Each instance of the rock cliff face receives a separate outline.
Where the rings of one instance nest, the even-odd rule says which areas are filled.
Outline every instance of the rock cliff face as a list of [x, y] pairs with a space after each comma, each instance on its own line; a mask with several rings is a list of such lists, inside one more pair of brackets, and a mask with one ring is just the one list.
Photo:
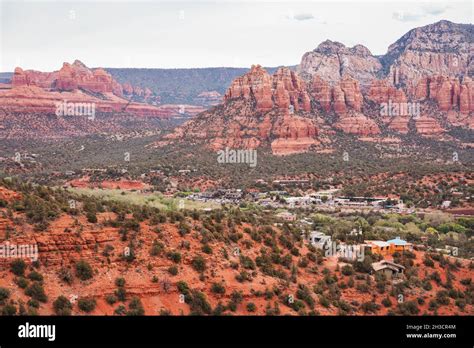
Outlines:
[[467, 76], [460, 78], [450, 77], [438, 75], [436, 76], [422, 78], [411, 92], [414, 98], [418, 100], [432, 99], [436, 101], [440, 110], [443, 111], [455, 110], [465, 114], [474, 111], [474, 84], [471, 78]]
[[466, 75], [472, 75], [474, 71], [474, 62], [472, 58], [472, 52], [474, 41], [474, 30], [472, 25], [464, 24], [458, 24], [447, 21], [441, 21], [433, 24], [411, 30], [390, 46], [387, 53], [382, 59], [391, 79], [395, 83], [410, 85], [416, 85], [420, 79], [427, 76], [440, 75], [448, 77]]
[[180, 116], [181, 114], [194, 115], [204, 110], [204, 108], [187, 105], [182, 106], [176, 105], [154, 106], [159, 104], [159, 97], [155, 96], [148, 88], [143, 89], [126, 83], [122, 85], [113, 79], [111, 75], [102, 69], [90, 69], [77, 59], [73, 64], [65, 63], [59, 71], [49, 72], [42, 72], [31, 70], [15, 69], [12, 79], [11, 86], [0, 90], [0, 105], [10, 112], [33, 113], [55, 113], [57, 103], [65, 102], [72, 103], [93, 103], [97, 112], [125, 112], [140, 116], [169, 117]]
[[107, 72], [103, 69], [90, 69], [83, 63], [77, 60], [72, 64], [65, 62], [59, 71], [49, 72], [42, 72], [31, 70], [24, 70], [20, 68], [16, 68], [12, 79], [12, 88], [28, 86], [34, 86], [53, 91], [67, 91], [72, 92], [80, 90], [96, 94], [112, 94], [121, 98], [126, 97], [129, 99], [141, 98], [143, 102], [153, 94], [150, 90], [131, 85], [127, 83], [123, 85], [119, 83]]
[[[405, 134], [413, 132], [423, 136], [441, 135], [452, 125], [473, 128], [474, 96], [474, 84], [469, 74], [472, 64], [466, 52], [473, 49], [473, 25], [460, 25], [442, 21], [435, 24], [412, 30], [391, 46], [386, 55], [380, 58], [372, 56], [369, 50], [360, 45], [349, 48], [337, 42], [325, 41], [313, 51], [305, 54], [296, 72], [286, 68], [280, 68], [271, 76], [259, 65], [252, 66], [248, 73], [235, 79], [225, 94], [223, 106], [204, 114], [180, 128], [171, 138], [193, 137], [193, 141], [206, 138], [214, 149], [226, 146], [253, 148], [270, 144], [274, 153], [291, 153], [305, 151], [319, 142], [317, 129], [330, 129], [360, 136], [375, 136], [385, 132]], [[390, 113], [381, 112], [387, 106]], [[456, 69], [449, 69], [454, 64]]]
[[367, 85], [375, 78], [377, 73], [382, 67], [381, 63], [371, 53], [366, 47], [359, 45], [349, 48], [338, 42], [327, 40], [318, 46], [315, 50], [305, 53], [298, 68], [298, 72], [303, 76], [309, 77], [318, 76], [329, 82], [334, 83], [339, 82], [343, 77], [348, 76], [357, 79], [363, 86]]
[[234, 80], [224, 96], [224, 104], [203, 113], [176, 130], [168, 139], [192, 139], [192, 141], [206, 141], [211, 149], [215, 150], [227, 147], [240, 149], [247, 148], [253, 149], [262, 146], [270, 146], [274, 154], [285, 154], [306, 151], [313, 145], [318, 144], [317, 136], [318, 130], [315, 120], [303, 116], [311, 110], [311, 101], [304, 82], [292, 71], [287, 68], [279, 68], [272, 77], [260, 65], [254, 65], [247, 74]]
[[224, 101], [227, 101], [238, 98], [255, 101], [256, 105], [256, 111], [261, 112], [269, 111], [275, 107], [282, 110], [288, 110], [292, 106], [294, 111], [300, 110], [309, 112], [311, 110], [310, 99], [304, 82], [295, 72], [291, 71], [287, 68], [279, 68], [272, 77], [259, 65], [255, 65], [251, 67], [250, 72], [234, 80], [224, 96]]

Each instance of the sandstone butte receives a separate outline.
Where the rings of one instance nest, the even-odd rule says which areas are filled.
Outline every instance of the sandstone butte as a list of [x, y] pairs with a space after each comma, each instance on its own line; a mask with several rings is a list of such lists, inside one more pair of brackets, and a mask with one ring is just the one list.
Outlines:
[[[233, 81], [225, 94], [223, 104], [180, 127], [167, 139], [175, 139], [188, 136], [196, 140], [205, 139], [213, 149], [229, 146], [252, 148], [270, 144], [274, 153], [283, 154], [305, 151], [327, 140], [321, 136], [333, 134], [337, 130], [365, 138], [380, 135], [386, 131], [393, 135], [414, 132], [422, 136], [441, 136], [450, 126], [459, 126], [474, 129], [474, 84], [472, 80], [472, 63], [468, 56], [474, 48], [469, 36], [473, 25], [457, 24], [446, 21], [441, 21], [424, 27], [413, 29], [389, 47], [387, 54], [381, 57], [373, 56], [369, 50], [360, 44], [350, 48], [340, 43], [327, 40], [312, 51], [305, 53], [296, 69], [280, 68], [271, 76], [259, 65], [252, 66], [249, 72]], [[392, 113], [388, 115], [381, 113], [382, 103], [409, 104], [417, 103], [419, 112], [415, 115]]]
[[[178, 129], [170, 138], [191, 137], [198, 139], [208, 139], [211, 149], [218, 149], [226, 146], [240, 148], [256, 148], [269, 141], [274, 154], [288, 154], [306, 151], [312, 146], [320, 143], [318, 127], [327, 123], [326, 115], [334, 114], [336, 119], [332, 127], [345, 133], [363, 136], [381, 135], [381, 126], [386, 124], [388, 129], [397, 133], [405, 134], [409, 132], [409, 122], [411, 118], [406, 115], [393, 115], [385, 117], [380, 116], [380, 103], [406, 103], [410, 101], [419, 102], [424, 105], [433, 100], [436, 104], [436, 111], [440, 112], [447, 124], [474, 128], [472, 113], [474, 109], [474, 92], [472, 80], [468, 77], [456, 79], [439, 76], [421, 79], [416, 88], [405, 92], [402, 88], [394, 86], [388, 79], [373, 79], [363, 95], [358, 80], [347, 75], [336, 82], [327, 81], [318, 75], [312, 76], [309, 84], [296, 73], [287, 68], [279, 68], [272, 77], [260, 65], [253, 65], [248, 73], [234, 80], [224, 95], [224, 102], [220, 108], [206, 112]], [[443, 133], [444, 129], [439, 120], [426, 114], [413, 116], [415, 131], [421, 135], [431, 136]]]
[[35, 112], [54, 113], [56, 109], [56, 103], [66, 101], [70, 103], [94, 103], [98, 112], [127, 112], [134, 115], [141, 116], [167, 117], [179, 115], [184, 106], [184, 112], [192, 116], [203, 111], [203, 107], [188, 105], [181, 106], [175, 105], [165, 105], [155, 106], [144, 103], [130, 102], [133, 97], [140, 96], [145, 102], [153, 94], [150, 89], [132, 86], [128, 83], [121, 85], [107, 72], [103, 69], [90, 69], [77, 59], [73, 64], [65, 63], [59, 71], [49, 72], [43, 72], [31, 70], [24, 70], [18, 67], [15, 69], [10, 86], [0, 89], [0, 105], [9, 111], [26, 113]]

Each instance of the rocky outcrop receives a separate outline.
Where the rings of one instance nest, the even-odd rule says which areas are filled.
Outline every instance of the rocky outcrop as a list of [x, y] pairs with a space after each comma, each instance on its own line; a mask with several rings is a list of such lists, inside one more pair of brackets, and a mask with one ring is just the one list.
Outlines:
[[[12, 88], [28, 86], [35, 86], [54, 91], [66, 91], [73, 92], [79, 90], [96, 94], [112, 94], [120, 98], [124, 97], [138, 101], [146, 102], [153, 94], [150, 89], [133, 86], [128, 83], [120, 84], [107, 72], [103, 69], [90, 69], [77, 59], [73, 64], [65, 63], [59, 71], [48, 73], [31, 70], [24, 71], [20, 68], [16, 68], [12, 80]], [[152, 101], [156, 102], [159, 98], [155, 97]]]
[[415, 125], [417, 133], [421, 135], [428, 135], [426, 136], [442, 134], [444, 131], [438, 121], [432, 117], [431, 117], [424, 115], [415, 119]]
[[250, 72], [234, 80], [233, 82], [225, 94], [224, 98], [225, 102], [233, 99], [242, 98], [248, 100], [254, 100], [256, 105], [256, 111], [267, 111], [271, 110], [273, 106], [272, 95], [272, 80], [270, 75], [259, 65], [252, 65]]
[[388, 69], [389, 78], [396, 84], [417, 85], [419, 80], [427, 76], [441, 75], [449, 77], [457, 77], [474, 73], [474, 62], [471, 58], [474, 46], [472, 25], [464, 24], [458, 24], [443, 20], [433, 24], [411, 30], [390, 46], [387, 53], [381, 60]]
[[128, 83], [121, 85], [107, 72], [103, 69], [90, 69], [77, 59], [73, 64], [65, 63], [59, 71], [48, 73], [16, 68], [12, 78], [12, 88], [0, 89], [0, 103], [7, 112], [36, 113], [45, 113], [52, 114], [56, 112], [58, 103], [87, 103], [94, 105], [95, 111], [108, 113], [112, 112], [127, 113], [139, 116], [170, 117], [183, 116], [193, 116], [206, 108], [192, 105], [166, 105], [154, 106], [159, 104], [159, 97], [154, 95], [150, 89], [133, 86]]
[[306, 78], [310, 79], [316, 75], [333, 84], [339, 82], [346, 76], [354, 78], [360, 82], [364, 86], [368, 85], [376, 76], [377, 72], [381, 70], [382, 66], [378, 59], [372, 55], [366, 47], [359, 45], [349, 48], [338, 42], [326, 40], [315, 49], [313, 51], [305, 53], [298, 68], [298, 72]]
[[385, 80], [373, 80], [367, 94], [367, 99], [376, 103], [387, 103], [390, 101], [399, 103], [408, 102], [404, 91], [393, 86], [389, 81]]
[[[175, 132], [166, 137], [166, 141], [178, 141], [183, 140], [194, 143], [204, 143], [214, 151], [228, 147], [235, 149], [253, 149], [265, 146], [271, 146], [273, 153], [280, 155], [307, 151], [313, 145], [318, 144], [317, 136], [318, 128], [315, 120], [290, 113], [288, 109], [282, 110], [276, 106], [268, 112], [256, 111], [256, 104], [254, 100], [242, 97], [230, 100], [214, 109], [205, 111], [175, 130]], [[161, 141], [157, 146], [165, 144]]]
[[72, 65], [68, 63], [64, 63], [62, 68], [59, 70], [58, 77], [52, 87], [60, 91], [71, 91], [79, 89], [94, 93], [112, 93], [119, 97], [123, 96], [123, 90], [121, 85], [113, 79], [111, 75], [102, 69], [98, 69], [92, 70], [88, 68], [81, 62], [76, 60]]
[[241, 98], [255, 101], [256, 107], [256, 111], [263, 112], [269, 111], [275, 108], [283, 110], [289, 110], [291, 105], [294, 111], [311, 111], [311, 107], [310, 98], [303, 80], [294, 72], [284, 67], [277, 70], [272, 77], [259, 65], [252, 65], [250, 72], [234, 80], [224, 96], [224, 101]]
[[467, 76], [460, 78], [456, 78], [444, 76], [423, 77], [410, 92], [417, 100], [432, 99], [436, 101], [440, 110], [443, 111], [455, 110], [465, 114], [474, 111], [474, 84], [471, 78]]
[[353, 134], [362, 136], [375, 135], [380, 134], [380, 129], [376, 122], [372, 119], [360, 113], [356, 112], [352, 112], [341, 116], [334, 125], [334, 127], [348, 134]]
[[57, 78], [57, 72], [49, 73], [32, 70], [25, 71], [21, 68], [17, 66], [14, 71], [12, 78], [11, 84], [13, 88], [23, 86], [35, 86], [43, 88], [50, 88], [53, 83]]
[[335, 111], [338, 114], [345, 114], [350, 109], [360, 112], [363, 104], [363, 96], [359, 88], [359, 83], [354, 79], [347, 76], [342, 79], [339, 83], [331, 87], [329, 83], [318, 76], [314, 76], [312, 80], [310, 94], [323, 110], [327, 112], [331, 110]]

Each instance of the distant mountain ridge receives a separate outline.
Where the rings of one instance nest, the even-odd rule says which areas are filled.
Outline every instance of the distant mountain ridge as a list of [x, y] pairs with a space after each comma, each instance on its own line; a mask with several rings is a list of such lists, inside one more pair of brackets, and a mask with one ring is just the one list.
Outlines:
[[[127, 83], [149, 89], [154, 93], [158, 95], [163, 104], [190, 104], [205, 105], [199, 96], [202, 92], [217, 92], [222, 96], [228, 87], [235, 78], [248, 72], [249, 68], [217, 67], [213, 68], [180, 68], [176, 69], [134, 68], [105, 68], [115, 79], [121, 83]], [[276, 71], [276, 67], [271, 67], [266, 69], [270, 72]]]

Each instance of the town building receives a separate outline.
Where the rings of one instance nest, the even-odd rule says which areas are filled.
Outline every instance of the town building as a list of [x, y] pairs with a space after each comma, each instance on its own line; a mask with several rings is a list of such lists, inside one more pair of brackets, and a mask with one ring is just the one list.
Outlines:
[[366, 250], [370, 250], [374, 254], [378, 254], [384, 256], [392, 255], [397, 252], [412, 251], [413, 249], [413, 244], [407, 242], [399, 237], [395, 237], [397, 238], [387, 241], [377, 241], [369, 240], [365, 241], [365, 245]]
[[290, 221], [291, 222], [296, 220], [296, 215], [290, 213], [286, 211], [285, 211], [278, 213], [276, 216], [281, 219], [286, 221]]
[[399, 278], [403, 275], [405, 268], [405, 267], [399, 264], [389, 261], [385, 260], [381, 260], [383, 261], [373, 263], [371, 264], [372, 268], [374, 274], [384, 274], [387, 280], [388, 279]]

